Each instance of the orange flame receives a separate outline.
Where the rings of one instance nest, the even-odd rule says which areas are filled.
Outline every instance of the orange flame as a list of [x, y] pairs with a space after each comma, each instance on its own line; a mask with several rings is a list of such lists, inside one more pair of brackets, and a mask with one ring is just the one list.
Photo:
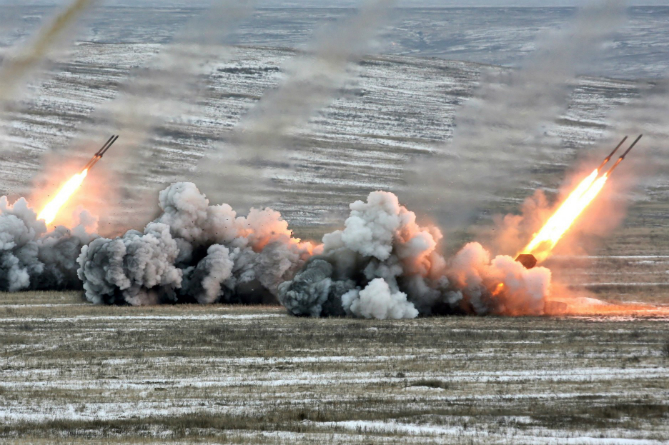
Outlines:
[[598, 177], [599, 171], [596, 169], [586, 178], [575, 189], [535, 236], [535, 237], [521, 253], [531, 253], [536, 257], [538, 262], [545, 260], [550, 254], [552, 250], [564, 234], [573, 224], [578, 217], [599, 193], [608, 179], [606, 174]]
[[84, 169], [81, 173], [76, 174], [63, 185], [56, 195], [43, 209], [38, 216], [38, 219], [44, 220], [47, 225], [51, 224], [56, 217], [61, 208], [81, 185], [87, 174], [88, 170]]

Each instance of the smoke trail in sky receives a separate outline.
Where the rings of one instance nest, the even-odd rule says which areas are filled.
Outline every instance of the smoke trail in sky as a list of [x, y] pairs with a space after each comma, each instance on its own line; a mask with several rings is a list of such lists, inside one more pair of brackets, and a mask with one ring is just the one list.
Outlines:
[[287, 163], [286, 139], [294, 128], [305, 123], [315, 112], [327, 105], [348, 78], [347, 71], [350, 63], [360, 59], [370, 47], [372, 40], [385, 21], [394, 1], [390, 0], [372, 0], [365, 3], [355, 15], [322, 32], [307, 52], [289, 61], [285, 68], [286, 77], [276, 90], [268, 92], [243, 120], [225, 145], [218, 147], [214, 153], [207, 152], [199, 164], [200, 176], [198, 183], [205, 185], [210, 196], [231, 201], [236, 205], [247, 206], [251, 204], [252, 195], [261, 185], [259, 168], [274, 163]]
[[565, 108], [570, 84], [575, 78], [579, 65], [587, 61], [611, 35], [623, 16], [623, 6], [616, 0], [589, 5], [581, 10], [574, 25], [548, 36], [538, 44], [538, 48], [522, 68], [516, 71], [495, 69], [481, 78], [481, 85], [473, 97], [456, 114], [454, 139], [440, 148], [429, 158], [419, 159], [410, 171], [409, 178], [408, 201], [434, 216], [448, 227], [457, 229], [468, 223], [484, 203], [492, 199], [496, 193], [507, 191], [524, 180], [529, 168], [541, 160], [550, 160], [556, 152], [546, 145], [545, 126], [551, 124]]
[[0, 70], [0, 109], [5, 107], [7, 102], [13, 99], [20, 89], [41, 66], [49, 56], [65, 42], [84, 12], [94, 4], [96, 0], [74, 0], [45, 25], [40, 28], [34, 39], [29, 41], [26, 45], [18, 48], [5, 59]]
[[[45, 157], [44, 169], [33, 181], [38, 184], [53, 176], [52, 170], [75, 159], [84, 160], [90, 156], [92, 148], [111, 134], [120, 134], [120, 138], [108, 155], [111, 160], [95, 168], [104, 171], [98, 176], [106, 181], [108, 190], [104, 197], [104, 205], [97, 204], [101, 197], [97, 186], [82, 190], [78, 198], [87, 208], [95, 210], [103, 218], [112, 213], [130, 225], [144, 224], [157, 209], [153, 203], [155, 185], [146, 183], [147, 172], [160, 165], [160, 151], [146, 143], [158, 126], [169, 120], [187, 113], [189, 107], [193, 106], [216, 64], [226, 57], [227, 52], [222, 43], [252, 11], [251, 2], [244, 1], [222, 0], [187, 23], [170, 44], [144, 67], [136, 69], [122, 86], [118, 97], [102, 106], [94, 112], [91, 123], [84, 128], [66, 151], [49, 154]], [[123, 201], [117, 206], [109, 206], [112, 201]]]

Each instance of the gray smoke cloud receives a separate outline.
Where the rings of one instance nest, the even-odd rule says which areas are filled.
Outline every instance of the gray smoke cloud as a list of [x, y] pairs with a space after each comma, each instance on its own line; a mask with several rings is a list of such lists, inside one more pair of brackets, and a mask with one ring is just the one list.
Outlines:
[[252, 209], [247, 216], [240, 216], [228, 205], [209, 205], [208, 199], [191, 183], [175, 183], [159, 194], [159, 203], [162, 213], [141, 232], [132, 230], [115, 239], [99, 238], [82, 248], [78, 261], [78, 275], [82, 282], [87, 300], [99, 304], [120, 304], [143, 305], [166, 303], [214, 303], [275, 304], [279, 284], [292, 277], [312, 254], [314, 250], [313, 244], [295, 239], [279, 213], [269, 209]]
[[387, 282], [381, 278], [375, 278], [362, 290], [356, 289], [352, 289], [342, 296], [342, 306], [347, 314], [365, 318], [386, 319], [395, 319], [414, 318], [418, 316], [418, 312], [412, 303], [407, 301], [407, 296], [405, 293], [398, 291], [393, 292]]
[[418, 160], [408, 174], [408, 200], [419, 209], [434, 216], [445, 226], [456, 229], [462, 227], [486, 201], [493, 200], [496, 193], [505, 193], [529, 176], [529, 169], [541, 161], [552, 161], [558, 152], [548, 142], [543, 132], [563, 111], [579, 65], [588, 62], [621, 22], [623, 11], [621, 2], [615, 0], [589, 4], [581, 10], [573, 26], [553, 33], [538, 42], [538, 47], [524, 67], [516, 71], [492, 69], [481, 77], [481, 85], [472, 98], [466, 102], [456, 116], [454, 137], [448, 144], [438, 148], [431, 157]]
[[30, 207], [27, 201], [22, 198], [11, 204], [4, 195], [0, 200], [0, 291], [81, 289], [81, 283], [78, 279], [76, 261], [82, 247], [96, 237], [97, 220], [84, 210], [79, 210], [75, 216], [76, 223], [72, 230], [60, 225], [49, 232], [43, 220], [37, 220], [37, 212]]
[[[236, 204], [246, 204], [253, 199], [252, 195], [261, 183], [258, 179], [262, 174], [257, 167], [271, 165], [280, 169], [287, 159], [285, 147], [290, 132], [303, 123], [318, 110], [326, 106], [348, 78], [347, 68], [369, 50], [371, 41], [386, 20], [394, 0], [369, 0], [363, 4], [357, 14], [327, 30], [323, 31], [306, 53], [290, 60], [284, 68], [286, 77], [276, 90], [268, 92], [242, 121], [224, 146], [218, 147], [211, 153], [207, 153], [197, 167], [202, 181], [212, 197], [229, 200], [234, 197]], [[224, 184], [218, 179], [222, 176], [226, 178]]]
[[550, 285], [550, 270], [540, 267], [528, 270], [508, 256], [501, 256], [491, 259], [490, 255], [479, 243], [469, 243], [448, 262], [439, 252], [438, 247], [442, 237], [438, 228], [431, 226], [420, 226], [416, 221], [416, 215], [399, 204], [397, 197], [390, 192], [371, 192], [366, 202], [357, 201], [350, 206], [351, 212], [344, 229], [323, 236], [323, 252], [311, 258], [294, 278], [279, 285], [278, 298], [291, 314], [299, 316], [339, 316], [348, 315], [364, 318], [413, 318], [419, 315], [438, 315], [460, 313], [521, 315], [542, 314]]

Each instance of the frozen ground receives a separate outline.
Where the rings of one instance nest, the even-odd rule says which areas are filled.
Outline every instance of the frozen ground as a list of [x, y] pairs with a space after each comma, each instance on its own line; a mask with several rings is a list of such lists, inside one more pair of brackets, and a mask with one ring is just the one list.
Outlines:
[[[405, 199], [405, 164], [452, 137], [455, 114], [477, 85], [481, 71], [503, 69], [462, 62], [397, 56], [370, 57], [351, 69], [351, 79], [332, 103], [295, 132], [284, 157], [291, 163], [291, 171], [274, 174], [271, 186], [252, 196], [245, 195], [240, 207], [268, 205], [281, 212], [299, 237], [319, 239], [324, 232], [341, 225], [349, 203], [379, 189], [394, 191], [410, 209], [413, 204]], [[190, 180], [201, 186], [214, 203], [229, 202], [236, 207], [240, 204], [223, 175], [215, 183], [203, 184], [193, 166], [207, 151], [223, 142], [237, 122], [268, 91], [282, 79], [284, 63], [296, 54], [293, 50], [262, 47], [234, 47], [228, 56], [212, 62], [213, 75], [206, 79], [206, 95], [186, 115], [163, 124], [141, 150], [151, 156], [142, 164], [127, 165], [127, 169], [142, 179], [131, 187], [148, 190], [147, 203], [129, 205], [124, 197], [95, 192], [89, 196], [100, 213], [102, 235], [117, 235], [119, 227], [142, 228], [151, 217], [151, 210], [157, 205], [156, 192], [175, 180]], [[161, 48], [158, 44], [104, 44], [80, 43], [72, 50], [70, 60], [54, 66], [54, 77], [32, 86], [28, 97], [11, 110], [2, 130], [9, 135], [5, 142], [16, 149], [0, 166], [0, 192], [15, 197], [29, 193], [31, 183], [41, 168], [41, 156], [48, 152], [65, 155], [71, 141], [94, 115], [94, 110], [114, 98], [131, 67], [145, 63]], [[520, 203], [539, 186], [556, 191], [575, 158], [591, 148], [607, 133], [616, 133], [608, 127], [607, 117], [638, 94], [639, 83], [588, 77], [578, 79], [563, 115], [548, 131], [544, 150], [553, 150], [556, 163], [538, 167], [518, 177], [516, 190], [500, 190], [497, 197], [486, 205], [477, 223], [464, 232], [448, 236], [447, 249], [455, 249], [460, 242], [489, 235], [493, 215], [519, 211]], [[639, 190], [622, 228], [605, 238], [590, 237], [586, 251], [591, 254], [622, 255], [663, 255], [669, 240], [669, 196], [667, 184], [658, 183], [651, 189]], [[104, 180], [106, 170], [126, 168], [113, 149], [87, 180], [88, 186], [96, 181], [106, 190], [123, 182]], [[85, 189], [72, 204], [89, 206]], [[656, 268], [656, 276], [646, 282], [664, 283], [663, 269]], [[78, 165], [97, 149], [93, 144], [82, 156]]]
[[649, 444], [662, 443], [669, 437], [669, 329], [666, 320], [644, 319], [631, 320], [519, 318], [438, 318], [388, 322], [342, 319], [319, 320], [288, 317], [282, 308], [244, 308], [187, 306], [143, 308], [99, 307], [81, 303], [76, 293], [3, 294], [0, 301], [0, 439], [7, 443], [35, 443], [57, 437], [73, 441], [95, 438], [114, 442], [213, 441], [243, 443], [497, 443]]
[[[443, 58], [506, 66], [519, 66], [536, 47], [536, 39], [544, 37], [548, 32], [568, 26], [574, 19], [576, 9], [560, 7], [531, 8], [523, 7], [497, 8], [433, 8], [401, 8], [394, 12], [377, 43], [378, 51], [387, 54]], [[653, 6], [628, 8], [626, 20], [616, 30], [613, 42], [607, 46], [604, 56], [583, 68], [582, 72], [592, 75], [632, 79], [666, 77], [669, 70], [669, 6]], [[185, 7], [143, 8], [107, 7], [87, 22], [81, 33], [80, 40], [96, 43], [151, 43], [162, 44], [172, 40], [175, 30], [202, 10]], [[276, 46], [303, 49], [310, 43], [315, 31], [324, 25], [351, 14], [353, 10], [349, 8], [270, 8], [257, 10], [229, 40], [233, 43], [260, 46]], [[0, 12], [0, 45], [10, 45], [22, 39], [38, 26], [41, 20], [51, 14], [51, 8], [34, 6], [3, 7]]]
[[[454, 115], [475, 87], [482, 69], [500, 70], [471, 63], [397, 56], [381, 56], [368, 59], [351, 68], [351, 79], [335, 100], [302, 128], [297, 128], [284, 158], [292, 164], [290, 173], [275, 174], [273, 185], [262, 194], [246, 199], [253, 205], [272, 205], [296, 228], [324, 224], [328, 215], [341, 214], [349, 203], [373, 190], [382, 189], [402, 193], [404, 165], [412, 158], [424, 154], [452, 136]], [[62, 153], [81, 128], [94, 117], [93, 111], [116, 96], [120, 83], [131, 67], [145, 62], [161, 48], [152, 44], [100, 44], [82, 43], [73, 48], [69, 61], [55, 66], [53, 77], [32, 87], [29, 96], [13, 109], [4, 128], [15, 154], [0, 167], [2, 193], [18, 194], [25, 193], [39, 168], [39, 156], [49, 150]], [[203, 80], [207, 86], [206, 94], [190, 112], [161, 126], [144, 150], [153, 157], [146, 163], [127, 167], [143, 178], [143, 187], [157, 190], [177, 179], [198, 180], [198, 174], [192, 169], [199, 158], [226, 137], [242, 116], [268, 91], [276, 86], [284, 74], [281, 70], [285, 61], [296, 54], [292, 50], [260, 47], [236, 47], [228, 57], [213, 63], [213, 75]], [[607, 131], [606, 118], [613, 108], [621, 105], [637, 94], [639, 85], [630, 82], [604, 79], [584, 78], [578, 81], [564, 115], [551, 130], [550, 146], [560, 160], [570, 161], [579, 149], [587, 149]], [[566, 165], [558, 164], [547, 169], [550, 174], [539, 177], [535, 174], [519, 180], [519, 201], [541, 181], [550, 187], [558, 186]], [[229, 201], [225, 177], [205, 191], [217, 202]], [[128, 215], [114, 211], [104, 217], [108, 220], [122, 220]], [[108, 161], [95, 169], [113, 168], [115, 153], [111, 150]], [[517, 209], [517, 200], [508, 208]]]
[[[24, 443], [77, 442], [92, 438], [105, 442], [362, 443], [499, 443], [648, 444], [669, 440], [669, 329], [666, 320], [618, 318], [558, 319], [445, 318], [404, 321], [318, 320], [290, 318], [281, 308], [179, 307], [133, 308], [95, 307], [82, 303], [79, 295], [61, 293], [0, 295], [0, 441]], [[403, 192], [405, 163], [451, 137], [455, 113], [476, 87], [481, 71], [504, 69], [472, 63], [409, 56], [459, 57], [457, 52], [477, 54], [481, 62], [508, 63], [485, 56], [512, 57], [499, 47], [529, 52], [528, 41], [545, 26], [517, 28], [532, 21], [517, 11], [510, 11], [517, 34], [508, 34], [509, 24], [489, 22], [490, 33], [462, 33], [463, 46], [447, 45], [443, 26], [421, 26], [434, 11], [410, 18], [395, 54], [368, 58], [350, 69], [353, 75], [337, 99], [294, 134], [290, 154], [294, 174], [275, 175], [271, 189], [253, 199], [255, 205], [268, 204], [281, 211], [299, 236], [316, 238], [339, 223], [348, 203], [376, 189]], [[99, 25], [52, 69], [53, 76], [30, 87], [28, 96], [12, 107], [2, 127], [6, 144], [18, 149], [0, 164], [1, 194], [24, 195], [40, 166], [40, 157], [50, 151], [61, 154], [98, 107], [114, 98], [130, 70], [147, 62], [170, 39], [171, 27], [187, 19], [188, 11], [174, 11], [145, 28], [132, 25], [142, 17], [125, 12], [126, 28]], [[247, 40], [216, 61], [204, 96], [189, 114], [162, 125], [147, 145], [155, 157], [141, 186], [154, 191], [177, 179], [198, 180], [192, 166], [209, 149], [225, 138], [243, 114], [282, 79], [284, 62], [295, 55], [295, 49], [268, 47], [268, 43], [298, 48], [315, 22], [315, 16], [264, 10], [255, 19], [266, 20], [264, 36], [245, 29]], [[556, 279], [607, 300], [639, 301], [665, 304], [669, 280], [669, 188], [661, 184], [653, 189], [640, 191], [623, 226], [605, 239], [590, 240], [586, 250], [595, 256], [558, 256], [550, 260]], [[491, 215], [518, 210], [519, 203], [537, 187], [557, 188], [570, 161], [608, 132], [607, 115], [637, 95], [642, 83], [583, 76], [574, 86], [567, 109], [548, 133], [559, 162], [519, 179], [516, 191], [494, 200], [470, 231], [448, 241], [448, 248], [489, 230]], [[635, 45], [651, 42], [645, 57], [658, 63], [638, 63], [656, 75], [663, 71], [661, 14], [656, 11], [636, 19], [645, 29], [618, 47], [634, 52]], [[128, 211], [103, 214], [102, 233], [114, 234], [114, 224], [127, 223]], [[206, 191], [218, 202], [225, 201], [225, 177], [217, 187]], [[95, 174], [117, 166], [113, 151]], [[559, 11], [549, 20], [540, 14], [546, 26], [564, 22]], [[416, 51], [420, 27], [427, 46]], [[23, 16], [27, 28], [37, 19]], [[109, 198], [111, 210], [119, 203]]]
[[[381, 36], [377, 50], [389, 55], [370, 57], [350, 68], [351, 79], [329, 105], [312, 118], [308, 124], [295, 129], [282, 160], [292, 168], [272, 174], [273, 182], [259, 194], [242, 197], [242, 207], [268, 205], [280, 211], [301, 237], [318, 237], [328, 228], [339, 225], [349, 203], [376, 189], [391, 190], [403, 198], [405, 164], [451, 138], [456, 114], [477, 86], [482, 71], [499, 71], [505, 68], [444, 59], [455, 58], [514, 66], [532, 51], [534, 39], [548, 29], [561, 28], [573, 17], [573, 9], [465, 9], [405, 10]], [[350, 12], [346, 10], [259, 10], [231, 41], [242, 45], [209, 61], [212, 73], [201, 79], [205, 93], [189, 111], [168, 119], [139, 150], [149, 158], [126, 167], [113, 150], [87, 181], [92, 184], [107, 168], [142, 178], [141, 184], [132, 184], [133, 191], [146, 189], [148, 199], [140, 206], [129, 207], [126, 194], [93, 194], [94, 207], [101, 208], [101, 234], [115, 235], [120, 228], [144, 226], [156, 204], [155, 192], [176, 180], [191, 180], [199, 184], [214, 202], [234, 202], [239, 190], [231, 191], [223, 175], [217, 183], [203, 185], [193, 167], [202, 156], [225, 140], [238, 122], [265, 93], [276, 87], [285, 76], [284, 65], [309, 39], [314, 28]], [[112, 8], [86, 25], [76, 45], [53, 66], [45, 81], [34, 81], [25, 96], [10, 111], [2, 125], [3, 143], [14, 151], [0, 165], [0, 193], [15, 197], [27, 194], [41, 167], [41, 156], [48, 153], [64, 154], [80, 131], [100, 115], [98, 111], [118, 95], [126, 76], [135, 68], [145, 66], [196, 11], [187, 9], [135, 9]], [[607, 117], [637, 95], [644, 83], [597, 77], [581, 77], [574, 85], [562, 115], [546, 131], [545, 151], [553, 151], [555, 164], [540, 167], [518, 178], [515, 192], [503, 191], [487, 206], [482, 223], [489, 223], [491, 214], [517, 211], [520, 202], [540, 185], [555, 190], [572, 161], [611, 131]], [[615, 46], [605, 51], [614, 73], [624, 73], [624, 66], [635, 66], [635, 77], [662, 77], [665, 43], [663, 29], [668, 8], [638, 8], [631, 10], [629, 23], [620, 29]], [[618, 242], [634, 249], [638, 225], [655, 227], [657, 237], [667, 237], [668, 184], [658, 184], [654, 189], [641, 192], [624, 237], [615, 237], [610, 254], [615, 254]], [[15, 43], [37, 26], [40, 18], [49, 15], [45, 8], [4, 8], [3, 44]], [[79, 204], [89, 204], [83, 191]], [[93, 153], [98, 148], [93, 145], [82, 153]], [[642, 58], [631, 63], [632, 53]], [[617, 249], [619, 254], [639, 253]], [[605, 66], [595, 60], [591, 66]]]

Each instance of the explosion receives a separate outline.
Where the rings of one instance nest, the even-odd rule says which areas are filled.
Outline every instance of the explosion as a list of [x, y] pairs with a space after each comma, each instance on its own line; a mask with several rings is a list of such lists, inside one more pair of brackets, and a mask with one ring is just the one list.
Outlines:
[[[450, 259], [439, 253], [443, 235], [436, 226], [419, 224], [417, 215], [400, 204], [397, 195], [380, 191], [370, 193], [365, 201], [355, 201], [342, 229], [325, 235], [320, 246], [295, 238], [280, 214], [270, 209], [252, 209], [247, 216], [239, 216], [228, 204], [212, 205], [193, 183], [175, 183], [158, 194], [162, 213], [141, 231], [131, 230], [117, 238], [105, 239], [79, 228], [74, 236], [62, 226], [50, 234], [22, 200], [12, 207], [1, 203], [0, 223], [8, 227], [22, 220], [12, 243], [8, 244], [2, 264], [11, 265], [0, 287], [10, 290], [52, 287], [75, 288], [83, 286], [87, 300], [97, 304], [230, 303], [255, 304], [281, 304], [295, 316], [349, 316], [362, 318], [397, 319], [453, 314], [539, 315], [571, 313], [570, 300], [560, 295], [552, 296], [551, 271], [544, 267], [529, 267], [507, 255], [492, 256], [480, 243], [470, 242]], [[601, 190], [613, 168], [600, 177], [598, 168], [580, 183], [547, 222], [525, 250], [545, 259], [558, 241]], [[50, 222], [61, 206], [78, 190], [88, 171], [109, 147], [107, 143], [83, 170], [67, 182], [38, 217]], [[579, 313], [599, 308], [588, 300], [575, 300]]]
[[80, 250], [78, 273], [89, 301], [100, 304], [116, 304], [147, 305], [165, 303], [219, 303], [276, 304], [277, 289], [282, 282], [291, 278], [318, 249], [310, 243], [293, 238], [287, 224], [277, 211], [252, 209], [247, 216], [239, 216], [228, 204], [212, 205], [193, 183], [174, 183], [159, 194], [161, 215], [146, 226], [143, 232], [132, 230], [114, 239], [98, 238]]
[[38, 219], [36, 213], [22, 197], [11, 205], [3, 195], [0, 199], [0, 291], [49, 290], [82, 289], [82, 283], [77, 277], [77, 267], [76, 260], [82, 247], [96, 238], [97, 219], [85, 211], [78, 211], [74, 216], [74, 226], [70, 229], [60, 226], [48, 232], [43, 220]]
[[[512, 256], [500, 255], [494, 258], [481, 244], [473, 242], [466, 245], [452, 259], [447, 259], [438, 251], [443, 235], [437, 227], [419, 225], [415, 214], [400, 204], [395, 194], [379, 191], [370, 193], [366, 201], [354, 201], [344, 229], [324, 235], [322, 246], [295, 239], [278, 212], [252, 209], [247, 217], [238, 216], [229, 205], [211, 206], [193, 183], [177, 183], [160, 192], [160, 207], [164, 212], [141, 232], [133, 230], [116, 239], [96, 238], [80, 250], [77, 274], [83, 285], [88, 300], [95, 303], [140, 305], [166, 303], [282, 303], [291, 314], [301, 316], [348, 316], [383, 319], [414, 318], [421, 315], [469, 314], [536, 315], [546, 314], [551, 290], [551, 270], [514, 260]], [[560, 239], [602, 189], [612, 171], [632, 148], [633, 144], [608, 172], [600, 176], [600, 171], [617, 149], [595, 170], [579, 184], [537, 234], [524, 251], [544, 261]], [[117, 139], [112, 136], [80, 173], [72, 177], [38, 217], [50, 223], [63, 205], [80, 187], [88, 171]], [[559, 306], [551, 299], [552, 311]]]
[[357, 201], [350, 205], [351, 212], [344, 229], [323, 236], [322, 254], [312, 257], [292, 280], [282, 283], [278, 289], [278, 298], [291, 314], [301, 316], [351, 316], [365, 318], [414, 318], [419, 315], [473, 314], [498, 314], [503, 315], [542, 314], [544, 310], [544, 298], [548, 295], [551, 275], [548, 269], [540, 267], [528, 270], [509, 256], [500, 255], [493, 259], [480, 243], [471, 242], [448, 261], [438, 250], [443, 235], [437, 227], [418, 225], [416, 214], [399, 204], [398, 197], [391, 193], [378, 191], [370, 193], [365, 202]]
[[[168, 303], [201, 303], [281, 304], [295, 316], [346, 316], [382, 319], [408, 319], [420, 316], [456, 314], [536, 315], [570, 313], [562, 289], [552, 296], [551, 270], [535, 265], [546, 260], [562, 237], [601, 192], [611, 174], [639, 140], [640, 136], [605, 174], [601, 171], [627, 138], [622, 141], [595, 171], [582, 180], [550, 217], [541, 216], [544, 225], [517, 256], [493, 255], [481, 244], [471, 241], [449, 259], [441, 253], [442, 232], [438, 227], [418, 222], [418, 216], [399, 203], [398, 197], [391, 192], [373, 191], [363, 200], [353, 202], [343, 228], [323, 236], [321, 245], [295, 239], [282, 215], [271, 209], [251, 209], [246, 216], [240, 216], [227, 204], [214, 205], [190, 182], [176, 182], [158, 194], [161, 213], [141, 231], [133, 230], [107, 239], [94, 234], [97, 221], [81, 211], [76, 227], [46, 229], [82, 185], [91, 169], [119, 137], [113, 135], [83, 168], [65, 183], [37, 216], [23, 198], [10, 206], [5, 196], [0, 199], [0, 290], [83, 288], [86, 298], [92, 303], [142, 305]], [[303, 65], [297, 63], [286, 83], [264, 101], [236, 140], [253, 153], [322, 106], [340, 83], [351, 58], [363, 49], [370, 38], [370, 18], [386, 7], [386, 0], [377, 0], [333, 38], [326, 39]], [[78, 12], [93, 2], [74, 0], [70, 9], [35, 45], [35, 50], [2, 72], [26, 71], [45, 53], [46, 43]], [[517, 83], [527, 89], [528, 82], [540, 85], [527, 91], [544, 91], [545, 67], [537, 65], [536, 75]], [[536, 94], [521, 96], [520, 105], [526, 108], [536, 102]], [[495, 128], [500, 113], [494, 106], [488, 110]], [[468, 150], [478, 160], [485, 143]], [[574, 302], [581, 312], [592, 306], [591, 301]], [[472, 171], [458, 167], [470, 182]], [[602, 37], [597, 33], [587, 39], [595, 41]], [[476, 131], [481, 127], [477, 110]]]

